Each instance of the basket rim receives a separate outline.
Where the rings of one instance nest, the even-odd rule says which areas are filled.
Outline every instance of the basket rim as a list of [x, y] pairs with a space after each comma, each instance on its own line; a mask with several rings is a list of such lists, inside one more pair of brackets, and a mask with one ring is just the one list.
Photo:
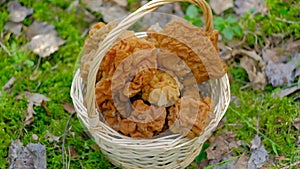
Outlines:
[[[223, 117], [230, 103], [230, 87], [227, 73], [219, 79], [211, 80], [219, 89], [220, 99], [215, 103], [214, 112], [215, 116], [205, 128], [203, 133], [199, 136], [191, 139], [179, 134], [173, 133], [162, 137], [144, 138], [137, 139], [121, 134], [110, 127], [104, 122], [100, 121], [99, 117], [99, 113], [95, 105], [94, 89], [96, 78], [96, 73], [105, 54], [119, 36], [140, 18], [161, 6], [168, 3], [184, 1], [195, 4], [203, 10], [206, 26], [206, 32], [213, 32], [212, 13], [209, 6], [205, 0], [153, 0], [125, 18], [112, 30], [102, 42], [96, 52], [94, 60], [88, 75], [88, 83], [86, 87], [80, 75], [80, 69], [77, 69], [72, 82], [70, 94], [78, 117], [86, 130], [101, 149], [101, 150], [114, 165], [120, 165], [126, 168], [183, 168], [189, 165], [199, 153], [203, 144], [216, 128], [220, 121]], [[84, 94], [88, 94], [89, 98], [85, 105]], [[85, 87], [90, 90], [83, 94]], [[148, 158], [150, 156], [155, 158]]]

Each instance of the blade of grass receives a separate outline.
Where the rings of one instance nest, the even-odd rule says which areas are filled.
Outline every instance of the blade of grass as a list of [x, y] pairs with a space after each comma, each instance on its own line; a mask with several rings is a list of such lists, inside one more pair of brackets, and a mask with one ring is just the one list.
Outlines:
[[265, 139], [269, 141], [272, 145], [273, 150], [276, 155], [276, 156], [280, 156], [279, 155], [277, 151], [277, 148], [275, 147], [280, 147], [279, 145], [269, 138], [264, 134], [257, 129], [257, 127], [256, 127], [248, 121], [247, 121], [245, 117], [241, 115], [238, 111], [234, 109], [230, 106], [229, 105], [229, 109], [240, 117], [242, 121], [244, 121], [248, 126], [254, 130]]

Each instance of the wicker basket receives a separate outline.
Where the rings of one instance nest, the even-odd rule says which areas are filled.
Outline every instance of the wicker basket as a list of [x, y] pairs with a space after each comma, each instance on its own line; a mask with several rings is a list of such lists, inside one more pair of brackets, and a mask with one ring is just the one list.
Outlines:
[[[229, 104], [230, 96], [229, 82], [226, 73], [222, 78], [208, 81], [208, 85], [210, 89], [210, 96], [213, 100], [215, 104], [214, 111], [215, 117], [206, 128], [204, 132], [201, 136], [190, 139], [178, 134], [171, 134], [160, 137], [156, 137], [151, 139], [134, 139], [117, 132], [103, 122], [99, 120], [99, 113], [96, 109], [95, 102], [95, 89], [96, 75], [101, 62], [105, 54], [120, 34], [134, 24], [138, 20], [145, 15], [153, 11], [164, 4], [181, 1], [179, 0], [153, 0], [143, 6], [136, 11], [125, 18], [110, 32], [97, 51], [95, 58], [89, 72], [87, 85], [84, 84], [80, 75], [80, 71], [78, 68], [73, 80], [71, 90], [71, 95], [78, 117], [96, 142], [101, 148], [101, 150], [112, 163], [117, 166], [121, 166], [124, 168], [168, 168], [172, 169], [177, 168], [184, 168], [190, 164], [199, 153], [204, 143], [216, 127], [223, 116]], [[211, 10], [205, 0], [182, 0], [194, 4], [203, 10], [205, 22], [205, 29], [208, 33], [213, 31], [212, 18]]]

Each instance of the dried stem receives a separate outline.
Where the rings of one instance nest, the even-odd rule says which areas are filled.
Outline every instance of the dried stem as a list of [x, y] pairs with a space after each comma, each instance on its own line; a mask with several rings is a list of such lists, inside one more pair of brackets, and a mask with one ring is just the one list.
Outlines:
[[63, 136], [62, 145], [62, 157], [63, 167], [64, 169], [68, 169], [69, 168], [65, 166], [65, 158], [64, 160], [65, 156], [64, 158], [65, 148], [65, 140], [68, 129], [69, 124], [72, 117], [74, 116], [75, 112], [73, 113], [71, 113], [69, 117], [65, 126], [65, 128]]
[[290, 169], [291, 167], [300, 166], [300, 161], [296, 162], [292, 164], [286, 166], [280, 169]]

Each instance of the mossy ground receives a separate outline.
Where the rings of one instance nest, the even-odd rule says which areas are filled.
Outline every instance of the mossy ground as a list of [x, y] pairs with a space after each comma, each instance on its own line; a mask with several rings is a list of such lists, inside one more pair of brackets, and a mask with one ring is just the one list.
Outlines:
[[[47, 129], [51, 134], [62, 137], [67, 121], [70, 114], [64, 110], [62, 104], [72, 102], [69, 94], [75, 66], [79, 54], [82, 48], [85, 38], [82, 34], [83, 30], [89, 27], [89, 24], [83, 21], [83, 16], [76, 14], [75, 10], [66, 11], [72, 1], [68, 0], [56, 1], [19, 0], [24, 6], [33, 8], [34, 12], [32, 16], [26, 18], [23, 22], [24, 26], [29, 26], [34, 20], [39, 21], [44, 21], [55, 26], [59, 36], [67, 41], [65, 45], [61, 46], [58, 51], [48, 57], [41, 59], [40, 65], [37, 66], [39, 57], [26, 49], [25, 44], [28, 42], [25, 37], [24, 30], [21, 36], [16, 36], [9, 33], [4, 33], [4, 24], [8, 21], [7, 2], [0, 6], [0, 27], [1, 41], [10, 53], [8, 53], [2, 48], [0, 48], [0, 54], [1, 58], [0, 67], [0, 86], [3, 86], [11, 77], [15, 76], [16, 80], [10, 92], [6, 92], [1, 89], [0, 106], [0, 168], [7, 168], [8, 162], [8, 150], [11, 140], [20, 139], [25, 145], [30, 142], [39, 142], [47, 147], [47, 168], [62, 168], [61, 138], [59, 142], [51, 142], [45, 137]], [[271, 156], [283, 156], [287, 158], [287, 164], [300, 160], [300, 150], [295, 143], [300, 131], [292, 127], [293, 120], [299, 115], [299, 102], [295, 102], [290, 98], [273, 98], [271, 95], [274, 89], [270, 87], [264, 91], [254, 91], [250, 89], [240, 90], [242, 84], [236, 81], [236, 79], [247, 80], [247, 74], [235, 68], [230, 69], [234, 78], [234, 82], [231, 87], [232, 89], [232, 94], [236, 96], [238, 100], [237, 104], [231, 104], [226, 114], [226, 118], [225, 125], [217, 132], [229, 131], [233, 131], [237, 133], [237, 138], [249, 143], [257, 132], [264, 138], [263, 142]], [[70, 159], [70, 168], [114, 168], [103, 155], [99, 150], [95, 149], [95, 143], [87, 135], [77, 118], [73, 117], [70, 122], [71, 127], [70, 131], [75, 133], [74, 136], [67, 132], [65, 147], [73, 146], [79, 157]], [[40, 106], [33, 109], [37, 112], [34, 118], [34, 122], [27, 127], [21, 122], [24, 120], [27, 107], [27, 101], [24, 96], [20, 101], [15, 98], [24, 91], [29, 91], [33, 93], [40, 93], [45, 95], [52, 100], [46, 103], [50, 113]], [[281, 21], [279, 25], [274, 24], [278, 29], [276, 33], [284, 32], [288, 33], [291, 28], [286, 25], [281, 25]], [[290, 36], [299, 37], [299, 25], [294, 25], [293, 29], [298, 30], [292, 32]], [[289, 5], [285, 4], [283, 10], [279, 10], [279, 13], [283, 11], [291, 18]], [[268, 22], [269, 26], [265, 25], [263, 29], [267, 35], [271, 34], [269, 31], [274, 23]], [[33, 140], [32, 135], [35, 134], [39, 137], [38, 141]], [[277, 6], [271, 2], [273, 11], [276, 12]], [[249, 24], [253, 23], [250, 19]], [[278, 5], [282, 4], [276, 1]]]

